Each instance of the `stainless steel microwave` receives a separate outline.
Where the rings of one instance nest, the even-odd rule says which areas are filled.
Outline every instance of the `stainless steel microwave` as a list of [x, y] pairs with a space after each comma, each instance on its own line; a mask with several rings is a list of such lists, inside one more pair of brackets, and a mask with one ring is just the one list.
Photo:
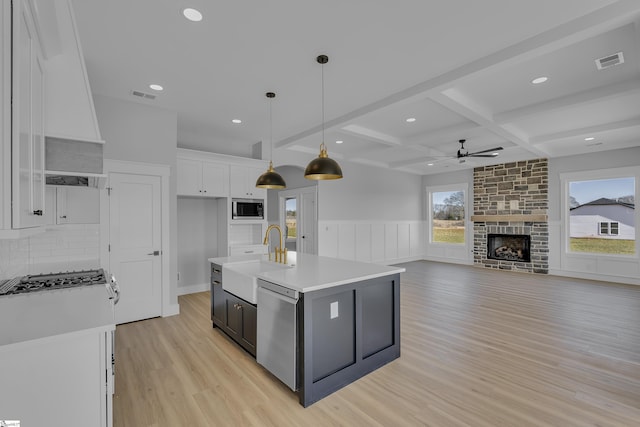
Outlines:
[[235, 197], [232, 201], [232, 219], [239, 219], [264, 220], [264, 201], [261, 199], [237, 199]]

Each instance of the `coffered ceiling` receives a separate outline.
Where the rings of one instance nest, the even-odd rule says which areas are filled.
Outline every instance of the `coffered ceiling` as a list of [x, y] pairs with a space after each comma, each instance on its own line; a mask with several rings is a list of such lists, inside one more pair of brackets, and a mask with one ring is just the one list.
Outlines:
[[[276, 165], [278, 150], [294, 150], [315, 157], [322, 139], [321, 74], [324, 70], [324, 140], [332, 157], [420, 174], [429, 174], [528, 158], [568, 156], [640, 145], [640, 1], [590, 0], [449, 0], [445, 1], [399, 0], [395, 1], [327, 0], [320, 2], [293, 0], [212, 2], [207, 0], [73, 0], [93, 92], [178, 111], [178, 146], [246, 156], [256, 142], [273, 140]], [[465, 149], [472, 152], [503, 146], [497, 158], [455, 158], [459, 139], [466, 139]], [[624, 62], [599, 70], [595, 60], [620, 53]], [[198, 8], [205, 17], [199, 23], [186, 20], [180, 12], [186, 7]], [[273, 130], [270, 138], [267, 90], [278, 93], [272, 104]], [[134, 90], [156, 95], [154, 101], [131, 95]], [[319, 53], [330, 56], [323, 70], [315, 59]], [[148, 86], [159, 83], [165, 90], [156, 93]], [[548, 77], [546, 83], [532, 84], [533, 78]]]

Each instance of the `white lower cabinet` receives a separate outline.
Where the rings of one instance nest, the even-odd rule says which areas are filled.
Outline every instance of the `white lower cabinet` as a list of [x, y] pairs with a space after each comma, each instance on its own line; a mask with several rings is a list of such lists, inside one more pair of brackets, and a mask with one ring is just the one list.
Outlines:
[[112, 415], [113, 375], [112, 366], [112, 332], [115, 328], [111, 326], [80, 331], [8, 345], [0, 346], [0, 380], [0, 413], [3, 419], [20, 420], [22, 426], [109, 427], [113, 426]]

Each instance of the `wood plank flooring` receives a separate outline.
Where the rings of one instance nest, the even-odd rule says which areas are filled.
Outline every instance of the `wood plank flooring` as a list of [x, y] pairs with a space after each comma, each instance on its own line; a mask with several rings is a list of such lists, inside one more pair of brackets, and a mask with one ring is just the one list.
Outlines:
[[218, 426], [640, 426], [640, 287], [636, 286], [482, 269], [477, 267], [419, 261], [402, 265], [408, 270], [401, 277], [401, 358], [391, 363], [305, 409], [298, 404], [297, 396], [257, 364], [252, 357], [210, 325], [208, 292], [180, 296], [181, 315], [119, 325], [116, 334], [116, 394], [114, 398], [114, 423], [115, 427]]

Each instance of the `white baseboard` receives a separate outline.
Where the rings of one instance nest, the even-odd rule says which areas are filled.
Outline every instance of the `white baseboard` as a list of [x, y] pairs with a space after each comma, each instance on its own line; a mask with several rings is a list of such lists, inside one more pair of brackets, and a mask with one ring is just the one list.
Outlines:
[[428, 261], [440, 262], [454, 264], [468, 265], [472, 265], [474, 264], [473, 260], [467, 260], [452, 258], [437, 257], [431, 256], [425, 256], [420, 259], [422, 259]]
[[179, 304], [172, 304], [165, 307], [163, 307], [162, 317], [167, 317], [180, 314], [180, 309]]
[[205, 283], [203, 284], [197, 284], [177, 287], [177, 294], [178, 296], [195, 293], [200, 292], [209, 291], [210, 289], [210, 285], [209, 283]]
[[628, 277], [607, 275], [582, 272], [569, 271], [553, 269], [549, 269], [549, 274], [558, 276], [591, 280], [609, 282], [636, 285], [640, 286], [640, 279]]
[[391, 265], [403, 263], [417, 261], [422, 260], [425, 258], [421, 255], [416, 256], [408, 257], [407, 257], [389, 260], [386, 260], [378, 262], [378, 264], [385, 265]]

